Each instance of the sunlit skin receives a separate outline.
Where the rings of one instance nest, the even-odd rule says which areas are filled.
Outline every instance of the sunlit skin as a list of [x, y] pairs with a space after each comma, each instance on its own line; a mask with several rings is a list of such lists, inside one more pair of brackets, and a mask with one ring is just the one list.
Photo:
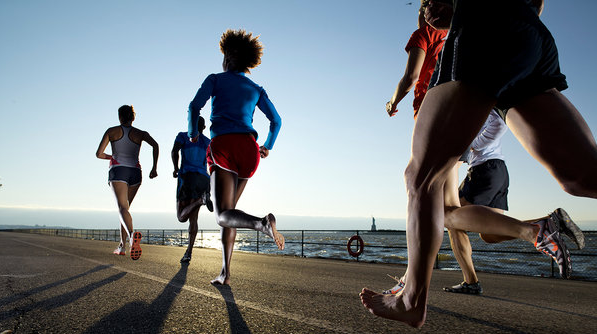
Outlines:
[[[140, 186], [140, 185], [129, 186], [126, 182], [109, 182], [110, 186], [113, 191], [118, 207], [120, 223], [120, 234], [121, 238], [119, 247], [124, 247], [126, 242], [126, 237], [130, 238], [133, 231], [133, 221], [129, 210], [133, 200]], [[153, 148], [153, 164], [149, 175], [150, 179], [157, 177], [157, 164], [159, 153], [159, 145], [151, 136], [148, 132], [137, 129], [133, 127], [128, 135], [131, 140], [139, 145], [144, 141], [148, 143]], [[113, 159], [111, 155], [104, 152], [110, 142], [118, 140], [124, 135], [121, 126], [116, 126], [107, 129], [102, 138], [96, 152], [96, 157], [100, 159], [107, 160]], [[132, 119], [127, 121], [120, 118], [120, 122], [122, 126], [131, 127], [136, 116], [133, 111]]]
[[[443, 190], [450, 171], [460, 156], [479, 131], [497, 100], [475, 86], [458, 81], [449, 81], [441, 84], [429, 90], [423, 102], [413, 135], [411, 158], [405, 172], [405, 176], [408, 198], [407, 237], [408, 249], [408, 273], [404, 290], [400, 296], [395, 296], [394, 302], [379, 302], [383, 297], [365, 291], [360, 295], [364, 305], [374, 314], [403, 322], [415, 327], [421, 326], [425, 322], [427, 294], [433, 270], [434, 261], [442, 242], [444, 223], [444, 207]], [[565, 96], [553, 88], [523, 100], [508, 111], [506, 122], [523, 147], [551, 173], [565, 191], [572, 195], [597, 198], [597, 178], [593, 177], [597, 166], [597, 144], [588, 126], [578, 111]], [[426, 11], [426, 17], [430, 23], [449, 22], [450, 17], [446, 20], [435, 20], [433, 15], [428, 16]]]
[[[274, 215], [270, 213], [264, 217], [257, 217], [235, 208], [246, 186], [248, 179], [238, 177], [236, 173], [226, 170], [214, 164], [211, 168], [211, 189], [214, 199], [214, 210], [216, 221], [221, 227], [222, 256], [223, 262], [220, 274], [210, 282], [214, 284], [230, 285], [230, 266], [236, 235], [236, 228], [248, 228], [262, 232], [273, 239], [278, 249], [283, 250], [285, 243], [283, 235], [278, 232]], [[241, 63], [246, 60], [238, 49], [226, 49], [224, 41], [228, 41], [228, 37], [237, 33], [244, 34], [239, 31], [234, 32], [229, 29], [223, 36], [220, 46], [221, 50], [224, 55], [222, 63], [223, 70], [250, 73], [250, 68], [257, 66], [261, 62], [260, 57], [261, 44], [257, 42], [248, 47], [260, 52], [258, 57], [251, 59], [250, 64], [242, 65]], [[259, 154], [262, 159], [269, 157], [269, 150], [263, 146], [259, 146]], [[194, 142], [198, 141], [198, 136], [190, 139]], [[252, 42], [257, 41], [253, 38]]]

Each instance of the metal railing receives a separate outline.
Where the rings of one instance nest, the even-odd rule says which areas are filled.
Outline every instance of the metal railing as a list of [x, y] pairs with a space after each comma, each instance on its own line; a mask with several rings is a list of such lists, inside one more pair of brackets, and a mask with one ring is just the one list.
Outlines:
[[[259, 232], [248, 230], [238, 230], [235, 249], [249, 252], [290, 255], [304, 257], [328, 258], [383, 263], [407, 264], [406, 248], [405, 231], [380, 231], [374, 232], [359, 230], [281, 230], [286, 239], [286, 249], [280, 253], [270, 238], [261, 237]], [[558, 266], [554, 261], [541, 253], [531, 249], [527, 244], [521, 243], [508, 247], [490, 247], [483, 243], [473, 243], [473, 260], [478, 271], [518, 275], [554, 277], [559, 276]], [[585, 232], [587, 246], [583, 251], [571, 250], [575, 268], [573, 279], [597, 281], [597, 231]], [[101, 240], [118, 242], [120, 238], [120, 229], [40, 229], [18, 229], [5, 231], [23, 232], [93, 240]], [[165, 230], [145, 229], [140, 231], [143, 235], [142, 243], [175, 246], [188, 246], [188, 231], [180, 229]], [[457, 262], [453, 256], [446, 233], [444, 240], [436, 259], [435, 268], [447, 270], [460, 270]], [[202, 229], [198, 231], [194, 247], [207, 248], [221, 248], [219, 230], [208, 230]], [[359, 235], [364, 242], [364, 251], [359, 257], [352, 257], [348, 254], [347, 241], [353, 235]], [[471, 236], [471, 242], [475, 241]]]

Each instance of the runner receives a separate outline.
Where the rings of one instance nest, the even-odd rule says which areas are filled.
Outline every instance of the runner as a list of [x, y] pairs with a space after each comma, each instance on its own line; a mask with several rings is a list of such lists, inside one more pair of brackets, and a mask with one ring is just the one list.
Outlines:
[[[142, 181], [141, 165], [139, 163], [139, 153], [142, 141], [146, 142], [153, 147], [153, 165], [149, 177], [153, 180], [157, 175], [157, 164], [159, 152], [158, 143], [145, 131], [132, 127], [132, 123], [135, 119], [135, 112], [132, 105], [123, 105], [118, 110], [120, 125], [107, 129], [102, 138], [96, 153], [96, 158], [110, 160], [108, 182], [115, 195], [119, 211], [120, 225], [120, 243], [113, 253], [117, 255], [125, 255], [125, 248], [127, 237], [129, 241], [129, 251], [131, 259], [135, 260], [139, 259], [142, 253], [140, 245], [142, 236], [140, 232], [133, 232], [133, 221], [129, 209]], [[111, 146], [112, 155], [104, 153], [109, 142]]]
[[[197, 121], [201, 107], [212, 97], [212, 109], [210, 119], [212, 124], [210, 128], [212, 140], [208, 148], [207, 161], [211, 175], [212, 190], [215, 197], [215, 210], [217, 223], [221, 226], [223, 265], [220, 275], [213, 280], [211, 284], [230, 284], [230, 265], [236, 234], [236, 228], [248, 228], [262, 232], [272, 238], [280, 250], [284, 248], [284, 237], [276, 230], [276, 219], [271, 213], [263, 217], [253, 216], [235, 208], [249, 178], [256, 172], [260, 158], [266, 158], [273, 147], [281, 126], [281, 119], [266, 93], [264, 89], [245, 76], [250, 70], [261, 63], [262, 45], [259, 40], [243, 30], [228, 30], [221, 36], [220, 49], [224, 56], [222, 67], [224, 72], [210, 75], [205, 79], [189, 107], [189, 136], [195, 143], [198, 139]], [[253, 115], [256, 105], [270, 121], [269, 133], [263, 147], [257, 144], [257, 132], [252, 125]]]
[[[182, 263], [189, 263], [191, 259], [194, 245], [198, 229], [198, 216], [201, 205], [205, 204], [209, 211], [213, 213], [213, 205], [210, 199], [209, 185], [210, 181], [206, 165], [206, 151], [211, 140], [201, 133], [205, 128], [205, 121], [203, 117], [199, 117], [198, 120], [199, 137], [196, 142], [191, 142], [187, 132], [182, 132], [178, 133], [173, 146], [171, 154], [172, 161], [174, 166], [173, 177], [177, 179], [177, 217], [180, 222], [184, 222], [189, 221], [189, 242], [185, 253], [180, 261]], [[179, 152], [181, 152], [182, 160], [179, 167]]]
[[[451, 27], [439, 63], [431, 81], [431, 87], [423, 102], [413, 135], [411, 159], [405, 173], [409, 201], [407, 225], [409, 266], [404, 289], [398, 295], [381, 295], [364, 288], [361, 294], [362, 303], [375, 315], [404, 322], [414, 327], [421, 327], [425, 322], [428, 291], [435, 259], [443, 238], [444, 216], [443, 184], [458, 158], [476, 135], [494, 106], [507, 110], [506, 123], [528, 151], [547, 168], [566, 191], [574, 195], [597, 198], [597, 179], [593, 176], [597, 161], [597, 145], [589, 128], [577, 110], [559, 91], [567, 87], [564, 75], [560, 74], [556, 47], [552, 37], [539, 18], [543, 1], [505, 0], [488, 0], [481, 2], [470, 0], [455, 0], [453, 20], [451, 7], [432, 3], [426, 13], [427, 21], [436, 27]], [[567, 266], [569, 256], [557, 225], [548, 219], [540, 228], [536, 243], [557, 260], [561, 270]], [[472, 205], [461, 209], [476, 210], [477, 206]], [[516, 52], [496, 52], [496, 50], [516, 50]]]

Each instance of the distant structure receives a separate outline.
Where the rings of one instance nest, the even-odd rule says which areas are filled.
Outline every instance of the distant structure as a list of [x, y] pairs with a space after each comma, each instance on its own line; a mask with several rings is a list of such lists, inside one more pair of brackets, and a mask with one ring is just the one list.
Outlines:
[[378, 230], [377, 229], [375, 223], [375, 219], [376, 218], [372, 217], [372, 223], [370, 231], [374, 232]]

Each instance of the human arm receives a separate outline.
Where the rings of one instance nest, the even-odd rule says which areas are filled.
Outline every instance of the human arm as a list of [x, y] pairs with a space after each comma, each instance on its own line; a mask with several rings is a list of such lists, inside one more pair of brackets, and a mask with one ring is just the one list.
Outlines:
[[453, 12], [453, 7], [450, 3], [443, 1], [431, 0], [425, 11], [425, 21], [432, 27], [438, 30], [446, 30], [450, 28]]
[[101, 140], [97, 150], [96, 153], [96, 157], [100, 159], [110, 160], [112, 157], [111, 155], [104, 153], [105, 150], [110, 141], [109, 138], [109, 128], [104, 134]]
[[171, 153], [171, 158], [174, 166], [173, 177], [176, 178], [178, 177], [179, 167], [179, 152], [182, 148], [182, 144], [178, 141], [178, 136], [177, 139], [174, 143]]
[[216, 77], [213, 73], [206, 78], [197, 92], [193, 100], [190, 102], [188, 112], [188, 134], [192, 142], [197, 142], [200, 131], [198, 128], [198, 120], [200, 115], [200, 111], [204, 106], [208, 99], [211, 97], [215, 83]]
[[390, 117], [395, 115], [397, 112], [396, 108], [398, 103], [404, 98], [416, 83], [419, 77], [420, 73], [425, 57], [425, 51], [418, 47], [414, 47], [409, 50], [407, 63], [404, 75], [400, 80], [390, 101], [386, 103], [386, 110]]
[[144, 131], [143, 130], [143, 135], [142, 140], [148, 143], [153, 149], [153, 164], [152, 169], [149, 175], [151, 179], [155, 178], [158, 174], [157, 173], [157, 165], [159, 153], [159, 147], [158, 143], [154, 140], [148, 132]]
[[276, 139], [281, 127], [281, 118], [278, 113], [273, 104], [269, 99], [265, 91], [266, 90], [262, 90], [257, 105], [262, 112], [263, 112], [270, 122], [269, 130], [267, 138], [263, 146], [267, 151], [260, 149], [260, 153], [263, 159], [269, 155], [269, 150], [272, 150]]

